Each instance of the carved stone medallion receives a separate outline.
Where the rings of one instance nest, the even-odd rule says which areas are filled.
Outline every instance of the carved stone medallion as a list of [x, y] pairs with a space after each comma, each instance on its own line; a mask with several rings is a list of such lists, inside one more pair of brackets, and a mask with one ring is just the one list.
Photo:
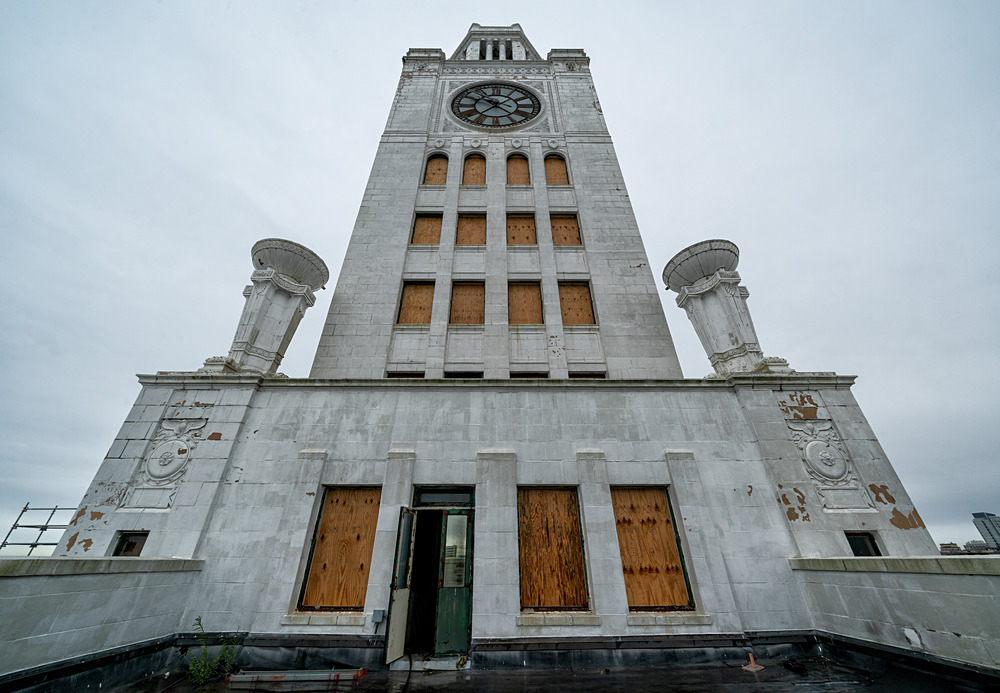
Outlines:
[[207, 419], [164, 420], [159, 430], [153, 438], [151, 448], [135, 473], [121, 505], [127, 507], [150, 508], [170, 508], [179, 483], [186, 472], [192, 453], [198, 442], [198, 431], [207, 424]]

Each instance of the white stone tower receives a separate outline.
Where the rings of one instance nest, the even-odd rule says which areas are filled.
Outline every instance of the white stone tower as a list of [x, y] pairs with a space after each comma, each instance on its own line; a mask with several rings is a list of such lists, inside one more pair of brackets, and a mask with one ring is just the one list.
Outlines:
[[[589, 71], [589, 59], [582, 50], [553, 50], [544, 58], [536, 52], [519, 27], [473, 27], [449, 60], [438, 49], [411, 49], [404, 58], [402, 75], [339, 278], [311, 374], [315, 378], [375, 378], [406, 374], [430, 378], [473, 373], [489, 379], [523, 376], [562, 378], [595, 374], [610, 379], [682, 378], [625, 186]], [[522, 105], [509, 117], [502, 102], [487, 114], [490, 98], [516, 104], [509, 94], [516, 89]], [[411, 302], [422, 306], [419, 316], [409, 315]]]

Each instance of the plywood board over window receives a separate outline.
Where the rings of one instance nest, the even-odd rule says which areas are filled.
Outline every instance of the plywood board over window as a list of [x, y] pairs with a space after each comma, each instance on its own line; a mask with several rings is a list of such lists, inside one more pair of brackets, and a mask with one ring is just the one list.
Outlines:
[[441, 215], [429, 215], [421, 214], [416, 216], [411, 243], [416, 244], [439, 244], [440, 240], [442, 221]]
[[486, 181], [486, 161], [482, 156], [474, 155], [465, 158], [462, 185], [485, 185]]
[[314, 540], [307, 579], [300, 606], [307, 608], [328, 608], [360, 610], [364, 607], [381, 494], [381, 488], [328, 488], [325, 494], [322, 511]]
[[630, 610], [648, 610], [693, 608], [671, 517], [666, 489], [652, 487], [611, 487], [611, 495], [621, 555], [628, 602]]
[[450, 324], [483, 324], [485, 315], [485, 287], [483, 283], [463, 282], [454, 284], [452, 292], [451, 315]]
[[398, 322], [400, 324], [429, 324], [431, 320], [431, 313], [433, 300], [434, 286], [433, 282], [406, 282], [403, 287]]
[[482, 215], [459, 215], [458, 220], [456, 239], [456, 245], [485, 245], [486, 241], [486, 216]]
[[540, 287], [539, 283], [510, 283], [508, 287], [508, 298], [509, 324], [513, 325], [532, 324], [543, 324], [543, 317]]
[[583, 548], [576, 489], [570, 488], [518, 488], [518, 529], [521, 609], [586, 609], [588, 605], [585, 575]]
[[443, 185], [446, 183], [448, 164], [448, 158], [442, 155], [434, 155], [429, 158], [427, 162], [423, 183], [429, 185]]
[[565, 160], [558, 156], [547, 156], [544, 161], [546, 178], [547, 185], [568, 185], [568, 179], [567, 168]]
[[507, 230], [507, 245], [518, 245], [527, 244], [532, 245], [537, 244], [534, 217], [529, 215], [509, 215], [506, 220]]
[[513, 155], [507, 159], [507, 183], [511, 185], [526, 185], [530, 184], [530, 179], [529, 164], [526, 157], [519, 155]]
[[553, 215], [550, 217], [553, 240], [554, 245], [581, 245], [581, 240], [577, 218], [575, 215]]
[[586, 282], [560, 282], [559, 292], [563, 325], [595, 324], [594, 315], [589, 286]]

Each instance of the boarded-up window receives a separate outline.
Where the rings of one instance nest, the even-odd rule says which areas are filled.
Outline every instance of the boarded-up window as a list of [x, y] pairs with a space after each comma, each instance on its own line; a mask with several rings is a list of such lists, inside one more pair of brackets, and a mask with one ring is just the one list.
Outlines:
[[588, 605], [584, 566], [584, 559], [576, 490], [559, 488], [518, 488], [518, 529], [521, 609], [586, 609]]
[[485, 315], [485, 287], [483, 283], [470, 283], [454, 283], [452, 290], [451, 317], [450, 324], [483, 324]]
[[665, 488], [611, 487], [611, 496], [620, 548], [629, 610], [693, 608], [684, 573]]
[[581, 241], [577, 219], [575, 215], [551, 215], [551, 226], [554, 245], [580, 245]]
[[543, 318], [540, 287], [540, 283], [511, 283], [508, 287], [508, 302], [509, 324], [513, 325], [528, 324], [543, 324]]
[[465, 158], [462, 185], [484, 185], [486, 182], [486, 160], [481, 156], [473, 155]]
[[306, 584], [302, 594], [300, 606], [307, 608], [333, 608], [361, 610], [364, 606], [378, 516], [381, 492], [381, 488], [331, 488], [326, 491], [320, 518], [314, 539]]
[[430, 185], [443, 185], [446, 183], [448, 163], [448, 158], [442, 155], [434, 155], [429, 158], [427, 162], [423, 183]]
[[486, 217], [482, 215], [459, 215], [458, 220], [456, 239], [456, 245], [485, 245], [486, 241]]
[[535, 228], [535, 221], [533, 216], [521, 215], [511, 215], [507, 217], [507, 244], [511, 245], [528, 244], [532, 245], [537, 244]]
[[566, 163], [564, 159], [558, 156], [547, 156], [544, 161], [546, 178], [547, 185], [569, 185]]
[[594, 316], [589, 287], [586, 282], [567, 282], [559, 284], [559, 293], [562, 317], [563, 325], [586, 324], [595, 324]]
[[411, 243], [416, 244], [439, 244], [442, 224], [442, 217], [439, 215], [417, 215], [415, 220]]
[[519, 155], [515, 155], [508, 158], [507, 163], [507, 183], [513, 185], [528, 185], [530, 181], [529, 165], [526, 157]]
[[403, 287], [398, 320], [398, 324], [429, 324], [431, 320], [431, 312], [433, 300], [434, 284], [427, 282], [406, 282]]

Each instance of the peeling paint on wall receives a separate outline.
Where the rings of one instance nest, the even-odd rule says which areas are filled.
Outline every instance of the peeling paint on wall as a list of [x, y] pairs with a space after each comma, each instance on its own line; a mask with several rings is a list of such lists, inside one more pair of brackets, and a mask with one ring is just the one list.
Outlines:
[[786, 512], [786, 516], [790, 522], [801, 520], [804, 522], [811, 522], [810, 514], [806, 510], [804, 493], [794, 487], [792, 491], [795, 495], [795, 503], [789, 499], [787, 494], [780, 491], [784, 488], [782, 484], [778, 484], [778, 503], [787, 506]]
[[906, 516], [897, 509], [899, 508], [894, 508], [890, 519], [890, 523], [900, 529], [907, 530], [917, 528], [926, 528], [915, 508]]
[[69, 525], [76, 526], [78, 521], [86, 512], [88, 506], [82, 506], [77, 512], [69, 523]]
[[869, 484], [869, 488], [875, 498], [876, 502], [880, 502], [884, 504], [895, 504], [895, 499], [888, 490], [888, 486], [885, 484], [878, 486], [874, 484]]
[[779, 400], [779, 410], [795, 419], [816, 419], [819, 405], [815, 402], [811, 394], [802, 392], [793, 392], [788, 395], [787, 399]]

